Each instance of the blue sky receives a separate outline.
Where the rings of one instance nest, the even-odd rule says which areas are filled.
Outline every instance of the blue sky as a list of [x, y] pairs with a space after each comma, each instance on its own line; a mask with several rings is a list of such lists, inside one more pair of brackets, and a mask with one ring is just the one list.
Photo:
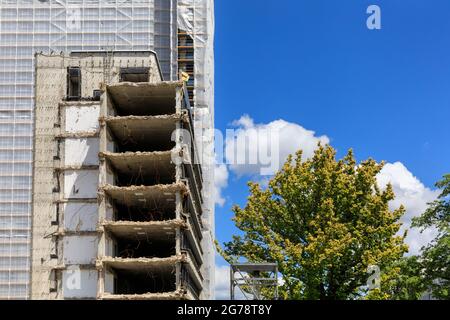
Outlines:
[[[423, 194], [431, 195], [434, 183], [445, 173], [449, 173], [450, 109], [450, 0], [374, 0], [330, 1], [320, 0], [218, 0], [216, 4], [216, 43], [215, 121], [217, 129], [224, 130], [235, 120], [246, 114], [256, 123], [264, 125], [280, 119], [315, 132], [316, 136], [326, 135], [341, 156], [350, 148], [354, 149], [357, 159], [362, 160], [371, 157], [394, 164], [390, 172], [397, 172], [399, 190], [415, 183]], [[221, 191], [226, 203], [216, 208], [216, 236], [220, 242], [227, 241], [236, 230], [231, 220], [233, 204], [244, 205], [247, 194], [246, 183], [250, 176], [237, 177], [233, 170], [229, 170], [228, 186]], [[382, 30], [368, 30], [366, 8], [374, 3], [381, 8]]]

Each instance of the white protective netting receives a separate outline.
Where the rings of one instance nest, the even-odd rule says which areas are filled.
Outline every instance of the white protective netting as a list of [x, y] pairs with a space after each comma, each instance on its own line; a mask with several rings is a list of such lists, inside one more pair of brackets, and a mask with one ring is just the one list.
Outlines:
[[112, 50], [137, 51], [153, 50], [157, 52], [165, 79], [177, 79], [176, 45], [177, 37], [176, 0], [0, 0], [0, 298], [29, 298], [30, 241], [31, 234], [31, 195], [34, 87], [34, 53], [37, 52], [106, 51]]
[[205, 298], [214, 298], [215, 249], [213, 244], [215, 231], [214, 226], [214, 178], [214, 85], [214, 0], [178, 0], [178, 28], [188, 33], [194, 39], [194, 71], [195, 87], [194, 91], [195, 123], [195, 130], [202, 156], [202, 166], [204, 178], [203, 193], [204, 191], [204, 217], [206, 229], [204, 233], [204, 238], [203, 245], [205, 253], [205, 263], [203, 272], [205, 276], [206, 286], [209, 287], [209, 297], [206, 293]]

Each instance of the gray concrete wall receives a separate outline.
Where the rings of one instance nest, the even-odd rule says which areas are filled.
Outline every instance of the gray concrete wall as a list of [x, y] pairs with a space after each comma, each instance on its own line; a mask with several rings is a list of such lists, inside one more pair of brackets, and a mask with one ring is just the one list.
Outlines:
[[[66, 94], [68, 67], [80, 67], [82, 75], [82, 96], [91, 97], [94, 89], [105, 89], [105, 76], [109, 83], [118, 82], [121, 67], [150, 67], [150, 82], [162, 81], [155, 55], [148, 53], [115, 53], [110, 56], [99, 53], [68, 56], [36, 54], [35, 111], [35, 138], [33, 168], [33, 200], [31, 294], [32, 299], [95, 298], [97, 293], [97, 273], [94, 262], [97, 257], [98, 227], [98, 208], [97, 191], [99, 179], [98, 160], [99, 138], [99, 125], [98, 120], [101, 102], [62, 102]], [[78, 268], [82, 269], [78, 274], [74, 273]]]

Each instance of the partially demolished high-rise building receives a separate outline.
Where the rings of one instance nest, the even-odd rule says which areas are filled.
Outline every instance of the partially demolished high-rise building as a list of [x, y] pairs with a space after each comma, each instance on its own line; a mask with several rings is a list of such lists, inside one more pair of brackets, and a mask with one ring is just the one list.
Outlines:
[[[214, 12], [213, 0], [0, 0], [0, 299], [48, 298], [66, 299], [89, 298], [211, 298], [213, 294], [214, 251], [213, 247], [214, 221], [213, 180], [214, 58], [213, 54]], [[171, 144], [159, 146], [133, 146], [131, 139], [143, 139], [145, 133], [138, 137], [123, 136], [123, 130], [139, 130], [150, 125], [151, 119], [162, 118], [161, 122], [174, 127], [191, 124], [195, 151], [201, 164], [197, 170], [173, 162], [173, 151], [182, 146], [175, 135]], [[129, 102], [126, 98], [118, 104], [116, 114], [101, 113], [105, 101], [119, 92], [127, 82], [147, 89], [143, 93], [130, 85], [133, 94], [155, 95], [152, 101], [143, 99], [139, 102], [150, 106], [174, 98], [173, 110], [160, 108], [160, 114], [147, 113], [138, 108], [126, 112]], [[43, 67], [65, 76], [59, 84], [49, 80], [39, 91], [36, 77], [37, 57], [41, 57]], [[54, 100], [40, 103], [41, 110], [54, 110], [74, 112], [70, 117], [57, 113], [35, 119], [35, 106], [39, 105], [39, 92], [51, 91], [50, 83], [55, 84]], [[33, 179], [43, 167], [52, 168], [52, 180], [39, 185]], [[96, 188], [88, 181], [93, 177], [82, 170], [99, 171]], [[105, 132], [111, 132], [114, 137], [110, 145], [103, 145]], [[37, 163], [45, 153], [51, 154], [51, 163]], [[98, 155], [95, 147], [86, 149], [97, 138], [99, 142]], [[63, 162], [72, 151], [75, 163]], [[85, 120], [82, 109], [92, 113]], [[189, 195], [196, 193], [196, 198], [189, 204]], [[123, 124], [115, 116], [129, 118]], [[180, 110], [190, 105], [188, 115]], [[202, 187], [193, 190], [193, 181]], [[152, 218], [142, 218], [143, 210]], [[84, 261], [86, 254], [96, 258]], [[49, 191], [52, 197], [40, 197]], [[93, 77], [85, 75], [96, 69]], [[87, 162], [76, 162], [84, 156]], [[139, 123], [145, 117], [149, 123]], [[129, 155], [139, 155], [130, 161]], [[162, 200], [166, 205], [154, 205]], [[52, 63], [60, 58], [65, 62]], [[151, 125], [162, 125], [156, 120]], [[34, 139], [34, 132], [41, 134]]]

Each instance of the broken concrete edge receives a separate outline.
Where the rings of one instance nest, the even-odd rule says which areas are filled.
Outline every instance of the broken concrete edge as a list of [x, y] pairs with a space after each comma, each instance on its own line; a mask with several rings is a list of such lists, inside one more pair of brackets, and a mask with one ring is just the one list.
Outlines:
[[53, 200], [53, 203], [58, 204], [77, 203], [98, 203], [98, 197], [96, 198], [83, 198], [73, 199], [75, 198], [69, 199], [57, 199]]
[[166, 192], [174, 192], [181, 191], [185, 195], [189, 194], [188, 188], [185, 183], [178, 182], [180, 183], [168, 184], [162, 184], [150, 186], [134, 186], [122, 187], [110, 185], [101, 186], [100, 190], [105, 192], [112, 191], [130, 192], [147, 191], [155, 191]]
[[146, 88], [150, 87], [155, 88], [174, 88], [183, 87], [185, 84], [185, 82], [181, 80], [177, 80], [179, 81], [171, 81], [149, 82], [122, 82], [106, 85], [106, 89], [117, 88], [128, 88], [132, 87], [139, 88]]
[[174, 220], [156, 221], [141, 222], [129, 221], [107, 221], [105, 220], [100, 223], [104, 228], [112, 227], [117, 226], [141, 227], [153, 226], [157, 226], [162, 228], [167, 227], [177, 227], [186, 228], [188, 227], [187, 223], [180, 219], [172, 219]]
[[132, 294], [115, 294], [105, 293], [101, 294], [98, 298], [102, 300], [195, 300], [193, 295], [188, 288], [185, 290], [179, 290], [171, 292], [159, 293]]
[[188, 262], [189, 260], [186, 254], [175, 255], [167, 258], [160, 258], [156, 257], [152, 258], [131, 258], [109, 257], [103, 257], [96, 260], [96, 269], [101, 270], [111, 264], [119, 264], [124, 266], [128, 265], [129, 266], [151, 266], [164, 264], [167, 265], [174, 265], [178, 263]]
[[62, 101], [58, 103], [59, 107], [77, 107], [79, 108], [89, 106], [100, 106], [101, 102], [99, 101], [83, 101], [78, 100], [76, 101]]
[[69, 269], [73, 267], [82, 270], [96, 270], [96, 265], [94, 264], [68, 264], [70, 265], [64, 264], [58, 264], [51, 267], [51, 270], [58, 271], [68, 270]]
[[137, 121], [138, 120], [142, 121], [147, 120], [165, 120], [182, 121], [186, 123], [189, 123], [189, 118], [187, 114], [178, 114], [174, 113], [176, 114], [161, 115], [145, 116], [137, 116], [133, 115], [125, 116], [106, 116], [99, 117], [99, 122], [102, 124], [110, 122], [120, 122], [129, 120], [133, 120]]
[[58, 139], [69, 138], [87, 138], [98, 137], [100, 132], [98, 130], [96, 131], [71, 133], [67, 132], [62, 133], [54, 135], [56, 136], [54, 137]]
[[175, 148], [174, 149], [166, 151], [162, 151], [142, 152], [141, 151], [135, 152], [125, 152], [121, 153], [107, 152], [100, 152], [99, 154], [99, 158], [116, 158], [137, 157], [142, 157], [151, 158], [166, 157], [172, 155], [172, 153], [176, 153], [182, 151]]
[[75, 166], [72, 165], [68, 166], [63, 166], [55, 167], [55, 170], [58, 171], [62, 171], [79, 170], [97, 170], [99, 169], [99, 165], [77, 165]]

